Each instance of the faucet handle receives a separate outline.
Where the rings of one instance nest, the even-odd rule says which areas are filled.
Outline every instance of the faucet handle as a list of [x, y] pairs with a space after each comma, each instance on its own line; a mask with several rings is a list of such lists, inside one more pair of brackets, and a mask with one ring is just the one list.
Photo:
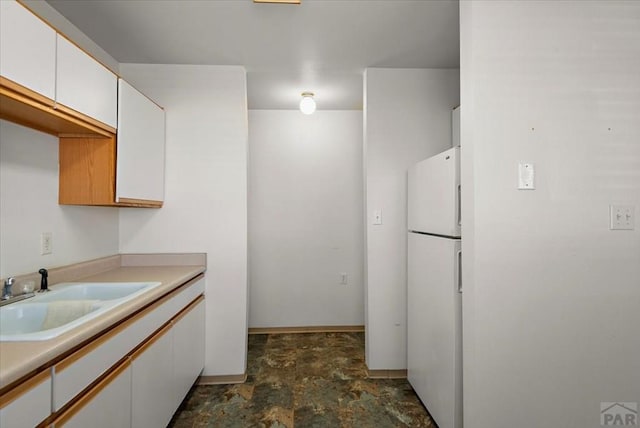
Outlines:
[[48, 288], [48, 273], [47, 269], [43, 268], [42, 268], [37, 272], [42, 275], [41, 276], [41, 287], [39, 291], [40, 292], [45, 292], [49, 291]]
[[2, 295], [1, 299], [3, 300], [7, 300], [11, 298], [12, 296], [12, 289], [11, 289], [15, 281], [15, 277], [7, 277], [4, 282], [4, 286], [2, 291]]

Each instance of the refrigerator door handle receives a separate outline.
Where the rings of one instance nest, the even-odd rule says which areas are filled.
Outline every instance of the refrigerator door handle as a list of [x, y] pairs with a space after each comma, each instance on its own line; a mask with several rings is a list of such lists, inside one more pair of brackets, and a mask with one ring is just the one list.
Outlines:
[[462, 285], [462, 251], [460, 250], [458, 251], [457, 252], [457, 289], [458, 293], [462, 293], [463, 292]]
[[458, 225], [461, 226], [461, 186], [462, 185], [458, 184], [457, 189], [457, 209]]

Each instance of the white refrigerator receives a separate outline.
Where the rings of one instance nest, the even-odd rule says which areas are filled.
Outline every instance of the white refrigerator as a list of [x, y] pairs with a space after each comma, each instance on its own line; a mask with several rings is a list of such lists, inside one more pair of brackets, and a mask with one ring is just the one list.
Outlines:
[[462, 428], [462, 329], [461, 238], [460, 147], [455, 147], [418, 163], [408, 171], [408, 379], [439, 428]]

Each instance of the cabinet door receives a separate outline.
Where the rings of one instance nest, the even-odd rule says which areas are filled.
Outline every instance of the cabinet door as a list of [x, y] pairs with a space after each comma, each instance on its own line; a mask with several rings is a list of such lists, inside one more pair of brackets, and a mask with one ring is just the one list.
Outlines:
[[33, 427], [37, 425], [45, 419], [51, 414], [51, 378], [49, 370], [36, 375], [19, 386], [0, 396], [0, 427], [14, 428], [29, 427]]
[[120, 202], [124, 199], [130, 199], [160, 201], [164, 199], [165, 136], [165, 119], [164, 110], [123, 80], [119, 78], [119, 96], [117, 143], [117, 164], [116, 201]]
[[172, 390], [173, 378], [173, 364], [172, 333], [169, 325], [158, 333], [132, 356], [132, 426], [136, 428], [154, 428], [167, 426], [174, 412], [173, 403], [174, 398]]
[[0, 75], [53, 100], [55, 96], [56, 33], [53, 29], [17, 2], [11, 1], [0, 1]]
[[174, 366], [174, 387], [176, 395], [175, 404], [176, 410], [204, 368], [205, 320], [205, 309], [204, 298], [200, 297], [183, 316], [174, 321], [173, 332]]
[[60, 35], [57, 35], [57, 44], [56, 102], [93, 118], [113, 128], [117, 126], [117, 76], [76, 46]]
[[55, 427], [86, 428], [122, 428], [131, 427], [131, 366], [128, 359], [116, 368], [106, 377], [85, 394], [75, 403], [55, 420], [51, 426]]

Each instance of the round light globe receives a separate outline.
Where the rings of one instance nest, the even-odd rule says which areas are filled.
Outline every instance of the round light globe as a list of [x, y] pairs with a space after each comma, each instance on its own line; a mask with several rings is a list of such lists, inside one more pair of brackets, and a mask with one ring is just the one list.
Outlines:
[[299, 105], [300, 111], [304, 114], [309, 115], [315, 112], [316, 108], [316, 104], [313, 98], [313, 94], [305, 93], [302, 94], [303, 97]]

